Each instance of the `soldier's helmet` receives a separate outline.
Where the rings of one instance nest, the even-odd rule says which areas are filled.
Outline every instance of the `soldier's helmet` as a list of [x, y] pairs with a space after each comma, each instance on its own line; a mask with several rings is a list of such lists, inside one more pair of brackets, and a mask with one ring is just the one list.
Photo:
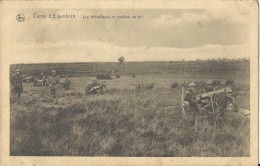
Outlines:
[[189, 85], [189, 87], [195, 87], [196, 86], [194, 82], [191, 82]]
[[232, 93], [232, 89], [230, 88], [226, 88], [224, 91], [225, 94], [230, 93]]
[[206, 85], [212, 85], [212, 81], [211, 80], [207, 80], [206, 83]]

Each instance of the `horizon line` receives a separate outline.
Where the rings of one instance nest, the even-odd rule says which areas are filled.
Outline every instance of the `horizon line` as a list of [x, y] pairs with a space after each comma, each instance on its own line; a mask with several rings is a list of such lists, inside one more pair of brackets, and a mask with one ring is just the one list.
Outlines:
[[[216, 58], [218, 59], [212, 58], [214, 59], [205, 59], [189, 60], [170, 60], [162, 61], [164, 60], [158, 61], [160, 60], [143, 61], [125, 61], [122, 63], [136, 63], [153, 62], [195, 62], [199, 61], [203, 62], [214, 61], [244, 61], [248, 61], [251, 59], [249, 58], [239, 58], [233, 59], [235, 58], [230, 59], [226, 58]], [[71, 61], [73, 62], [35, 62], [23, 63], [25, 62], [12, 64], [9, 65], [13, 65], [30, 64], [58, 64], [58, 63], [62, 64], [67, 63], [65, 64], [72, 63], [120, 63], [117, 61], [84, 61], [80, 62], [74, 61], [75, 62]]]

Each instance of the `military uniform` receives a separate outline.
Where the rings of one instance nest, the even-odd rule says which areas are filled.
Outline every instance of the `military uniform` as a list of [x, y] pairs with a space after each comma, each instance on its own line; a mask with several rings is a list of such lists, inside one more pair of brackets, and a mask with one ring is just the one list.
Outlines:
[[55, 97], [56, 97], [56, 93], [60, 80], [61, 79], [57, 76], [51, 76], [49, 77], [47, 82], [50, 89], [50, 94]]
[[238, 106], [237, 108], [236, 102], [234, 97], [232, 97], [232, 89], [228, 88], [226, 88], [224, 92], [225, 92], [225, 95], [220, 102], [219, 107], [220, 111], [222, 114], [226, 112], [231, 112], [238, 111]]
[[21, 74], [16, 74], [18, 73], [14, 74], [13, 74], [11, 79], [11, 83], [13, 87], [14, 91], [14, 93], [18, 95], [19, 98], [20, 96], [20, 95], [23, 91], [23, 83], [22, 85], [23, 79]]
[[91, 87], [95, 87], [101, 85], [95, 80], [91, 83]]
[[43, 75], [43, 86], [46, 86], [47, 82], [45, 75], [44, 77]]
[[43, 80], [44, 76], [42, 73], [38, 78], [41, 80]]
[[195, 109], [199, 108], [197, 106], [197, 102], [195, 97], [195, 93], [194, 95], [193, 91], [189, 90], [185, 92], [184, 95], [184, 101], [188, 102], [189, 104], [189, 108], [195, 111], [197, 110]]
[[70, 89], [71, 84], [69, 79], [66, 79], [64, 83], [64, 87], [66, 90]]
[[232, 112], [237, 111], [237, 107], [236, 102], [234, 98], [235, 97], [227, 97], [225, 96], [221, 101], [219, 105], [220, 111], [225, 112]]
[[187, 112], [190, 118], [191, 125], [197, 126], [196, 125], [197, 122], [196, 118], [196, 114], [197, 114], [199, 110], [199, 106], [194, 93], [192, 90], [187, 90], [184, 94], [184, 101], [188, 104], [186, 108], [186, 112]]

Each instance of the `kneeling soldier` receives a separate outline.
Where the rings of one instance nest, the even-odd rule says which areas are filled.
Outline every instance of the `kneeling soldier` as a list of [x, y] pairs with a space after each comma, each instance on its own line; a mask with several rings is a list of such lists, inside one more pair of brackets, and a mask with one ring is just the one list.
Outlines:
[[206, 93], [209, 92], [214, 91], [214, 88], [212, 86], [212, 81], [211, 80], [207, 80], [206, 82], [206, 86], [203, 88], [202, 93]]
[[187, 109], [187, 113], [191, 116], [193, 124], [196, 125], [196, 115], [200, 110], [200, 108], [194, 92], [195, 92], [195, 85], [196, 87], [195, 82], [194, 84], [193, 82], [189, 84], [189, 88], [188, 89], [184, 94], [184, 100], [187, 105], [188, 105]]
[[220, 110], [224, 112], [233, 112], [237, 111], [237, 108], [235, 99], [232, 95], [232, 89], [228, 88], [226, 88], [224, 92], [225, 94], [225, 95], [220, 104]]

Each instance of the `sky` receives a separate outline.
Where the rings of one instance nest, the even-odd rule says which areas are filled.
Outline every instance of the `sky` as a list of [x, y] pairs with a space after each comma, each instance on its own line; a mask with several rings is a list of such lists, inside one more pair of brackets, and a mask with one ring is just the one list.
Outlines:
[[[117, 61], [118, 57], [124, 56], [127, 61], [165, 61], [207, 59], [230, 58], [249, 58], [250, 32], [250, 13], [246, 10], [214, 10], [198, 9], [194, 10], [188, 9], [141, 9], [131, 10], [127, 9], [123, 10], [115, 9], [77, 9], [68, 11], [62, 10], [30, 10], [23, 11], [26, 18], [25, 22], [14, 22], [16, 29], [12, 34], [11, 42], [16, 48], [11, 50], [12, 55], [17, 57], [16, 61], [21, 63], [46, 62], [112, 62]], [[51, 13], [66, 14], [73, 14], [77, 17], [74, 19], [37, 19], [33, 17], [34, 14], [47, 16]], [[143, 18], [131, 19], [83, 19], [83, 15], [88, 16], [94, 15], [99, 16], [140, 16]]]

